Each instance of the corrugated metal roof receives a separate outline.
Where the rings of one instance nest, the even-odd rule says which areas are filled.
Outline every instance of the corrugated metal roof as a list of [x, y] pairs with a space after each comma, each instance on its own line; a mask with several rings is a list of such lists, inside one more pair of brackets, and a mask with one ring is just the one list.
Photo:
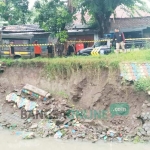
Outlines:
[[35, 35], [31, 34], [2, 34], [2, 38], [4, 39], [5, 38], [9, 39], [13, 38], [18, 39], [30, 39]]
[[5, 32], [25, 32], [34, 31], [32, 32], [41, 31], [45, 31], [38, 26], [40, 25], [36, 25], [32, 24], [34, 25], [10, 25], [6, 26], [4, 30], [2, 31]]

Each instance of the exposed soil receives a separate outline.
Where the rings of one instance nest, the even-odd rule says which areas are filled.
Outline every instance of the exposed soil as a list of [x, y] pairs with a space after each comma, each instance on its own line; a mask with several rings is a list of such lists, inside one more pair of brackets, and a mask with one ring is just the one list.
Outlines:
[[[104, 126], [118, 130], [121, 130], [127, 133], [134, 134], [137, 132], [136, 128], [142, 127], [142, 120], [138, 119], [143, 111], [142, 107], [145, 103], [146, 106], [149, 102], [149, 97], [146, 93], [142, 92], [136, 92], [133, 87], [133, 85], [122, 85], [119, 71], [110, 72], [107, 70], [101, 70], [99, 77], [94, 75], [90, 76], [85, 73], [80, 73], [72, 75], [70, 79], [61, 79], [57, 78], [57, 80], [52, 80], [47, 79], [43, 73], [43, 68], [18, 68], [12, 67], [14, 68], [7, 68], [3, 74], [0, 74], [0, 103], [3, 109], [8, 113], [13, 113], [14, 111], [11, 105], [6, 104], [5, 99], [6, 95], [13, 91], [15, 89], [19, 89], [27, 83], [36, 86], [53, 94], [55, 98], [59, 98], [62, 100], [67, 98], [69, 103], [75, 105], [75, 108], [90, 110], [94, 109], [95, 110], [109, 110], [109, 106], [114, 103], [124, 102], [128, 103], [130, 107], [130, 111], [128, 116], [116, 117], [112, 118], [108, 112], [106, 120], [97, 120], [98, 123], [102, 122]], [[150, 111], [150, 107], [144, 107], [146, 112]], [[18, 116], [19, 116], [19, 111], [17, 112]]]

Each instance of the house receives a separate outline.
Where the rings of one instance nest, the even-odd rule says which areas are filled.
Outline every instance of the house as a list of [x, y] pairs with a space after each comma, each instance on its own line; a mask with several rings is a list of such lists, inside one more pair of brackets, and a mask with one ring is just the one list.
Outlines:
[[150, 16], [146, 17], [142, 17], [126, 18], [121, 18], [111, 19], [110, 33], [113, 33], [115, 28], [117, 27], [120, 28], [121, 31], [124, 32], [126, 38], [143, 38], [150, 37]]
[[[37, 40], [39, 44], [44, 44], [48, 43], [48, 39], [50, 34], [49, 32], [45, 32], [42, 28], [41, 30], [38, 25], [9, 25], [5, 27], [4, 27], [2, 31], [2, 43], [4, 44], [8, 44], [12, 41], [14, 41], [15, 44], [31, 44], [36, 40]], [[16, 51], [28, 50], [33, 51], [33, 47], [16, 47]], [[46, 51], [46, 46], [42, 46], [42, 50], [45, 51]], [[6, 46], [5, 50], [8, 49]]]
[[[22, 38], [22, 40], [27, 37], [28, 37], [28, 43], [32, 43], [36, 40], [38, 40], [38, 44], [39, 43], [43, 44], [48, 42], [48, 38], [50, 33], [49, 32], [45, 32], [42, 28], [41, 30], [38, 25], [9, 25], [5, 27], [2, 31], [3, 35], [2, 33], [2, 39], [6, 42], [7, 40], [7, 44], [10, 40], [13, 40], [15, 43], [15, 41], [19, 44], [23, 44], [21, 40]], [[20, 39], [20, 42], [17, 40]]]
[[[124, 11], [125, 7], [126, 6], [118, 6], [115, 11], [115, 15], [112, 14], [110, 18], [110, 28], [109, 33], [113, 33], [115, 28], [115, 27], [119, 27], [121, 31], [122, 31], [125, 33], [125, 37], [128, 38], [137, 38], [146, 37], [150, 37], [150, 13], [142, 12], [144, 11], [139, 11], [139, 13], [135, 12], [132, 16], [130, 11]], [[71, 29], [68, 29], [69, 38], [77, 41], [80, 39], [84, 41], [84, 39], [89, 41], [95, 41], [99, 39], [99, 37], [96, 30], [91, 28], [87, 25], [81, 23], [81, 15], [79, 11], [76, 15], [77, 20], [74, 21], [72, 26]], [[88, 23], [90, 19], [90, 16], [87, 14], [85, 15], [85, 19]], [[92, 42], [91, 45], [93, 44]], [[140, 13], [140, 17], [139, 15]]]
[[[10, 25], [3, 27], [3, 29], [1, 30], [2, 34], [2, 44], [5, 45], [10, 44], [11, 40], [12, 41], [17, 45], [24, 44], [31, 44], [36, 40], [37, 40], [39, 44], [47, 44], [48, 42], [49, 37], [50, 33], [49, 32], [45, 32], [42, 28], [41, 30], [38, 25]], [[32, 53], [34, 49], [34, 47], [32, 46], [16, 46], [15, 48], [15, 52], [22, 52], [28, 55], [28, 52]], [[1, 53], [2, 55], [5, 51], [8, 56], [7, 51], [9, 51], [9, 47], [3, 47]], [[47, 46], [41, 46], [44, 53], [46, 53], [47, 49], [46, 50]]]

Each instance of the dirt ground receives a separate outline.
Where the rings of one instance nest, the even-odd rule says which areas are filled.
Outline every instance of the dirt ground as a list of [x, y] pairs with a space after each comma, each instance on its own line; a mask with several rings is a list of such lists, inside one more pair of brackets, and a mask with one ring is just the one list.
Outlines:
[[[114, 103], [118, 103], [123, 102], [128, 103], [130, 107], [129, 116], [116, 117], [112, 118], [108, 112], [106, 120], [98, 120], [98, 122], [101, 122], [106, 126], [116, 129], [124, 130], [125, 132], [130, 133], [134, 132], [136, 128], [142, 126], [142, 122], [140, 119], [136, 119], [141, 115], [143, 104], [149, 102], [149, 96], [142, 92], [136, 92], [133, 87], [133, 85], [122, 85], [119, 71], [111, 72], [107, 70], [102, 70], [99, 75], [99, 77], [94, 75], [90, 76], [86, 73], [80, 73], [72, 75], [70, 79], [63, 79], [51, 80], [47, 79], [43, 72], [43, 68], [20, 68], [22, 67], [17, 68], [13, 67], [14, 68], [7, 68], [3, 74], [0, 74], [0, 104], [3, 109], [7, 112], [13, 113], [12, 106], [5, 103], [5, 97], [11, 92], [15, 89], [19, 89], [27, 83], [38, 87], [51, 93], [56, 97], [60, 97], [61, 99], [65, 98], [69, 99], [69, 103], [77, 108], [88, 110], [109, 110], [109, 106]], [[19, 118], [19, 114], [15, 117]]]

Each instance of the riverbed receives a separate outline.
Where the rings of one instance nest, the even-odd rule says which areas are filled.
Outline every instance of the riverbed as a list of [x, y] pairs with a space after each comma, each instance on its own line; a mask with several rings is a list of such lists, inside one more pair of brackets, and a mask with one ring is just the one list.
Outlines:
[[130, 150], [149, 150], [150, 148], [150, 144], [142, 143], [135, 144], [131, 143], [118, 143], [108, 142], [106, 143], [101, 141], [101, 142], [94, 143], [82, 141], [77, 141], [67, 140], [69, 141], [58, 140], [51, 137], [52, 138], [37, 138], [29, 140], [23, 140], [21, 136], [17, 135], [13, 135], [12, 132], [5, 130], [0, 129], [0, 149], [3, 150], [25, 150], [30, 149], [43, 150], [41, 149], [48, 150], [89, 150]]

